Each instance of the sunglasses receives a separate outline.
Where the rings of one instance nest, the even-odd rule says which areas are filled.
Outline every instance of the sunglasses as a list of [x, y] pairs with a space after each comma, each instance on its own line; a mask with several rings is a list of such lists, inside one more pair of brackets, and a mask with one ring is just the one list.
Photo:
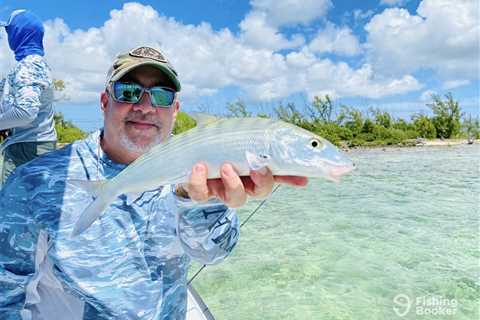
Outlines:
[[155, 86], [150, 88], [146, 88], [136, 83], [132, 82], [113, 82], [110, 92], [112, 97], [116, 102], [125, 103], [130, 103], [135, 104], [139, 102], [142, 98], [145, 92], [149, 93], [152, 106], [158, 108], [169, 108], [174, 102], [176, 93], [173, 89], [166, 87], [159, 86]]

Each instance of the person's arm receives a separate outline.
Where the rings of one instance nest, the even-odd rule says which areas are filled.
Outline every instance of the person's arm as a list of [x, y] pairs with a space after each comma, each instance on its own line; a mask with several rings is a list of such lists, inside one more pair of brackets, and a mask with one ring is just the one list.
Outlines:
[[0, 76], [0, 95], [2, 94], [7, 80], [8, 79], [4, 76]]
[[35, 272], [35, 253], [39, 235], [39, 230], [33, 219], [26, 196], [11, 196], [16, 193], [26, 192], [22, 177], [15, 175], [9, 179], [7, 183], [0, 192], [0, 319], [22, 319], [21, 313], [25, 306], [26, 294], [26, 287]]
[[45, 86], [40, 78], [43, 73], [45, 73], [38, 69], [43, 67], [35, 63], [31, 65], [25, 63], [18, 65], [18, 69], [15, 74], [14, 83], [16, 90], [13, 106], [4, 113], [0, 113], [0, 130], [9, 129], [17, 127], [25, 126], [34, 121], [38, 114], [41, 103], [41, 96]]
[[217, 200], [211, 200], [205, 203], [195, 203], [189, 199], [186, 199], [177, 194], [178, 218], [178, 227], [177, 231], [183, 248], [187, 255], [199, 262], [205, 264], [214, 264], [221, 261], [232, 251], [238, 240], [239, 236], [239, 223], [235, 210], [227, 207], [222, 203]]

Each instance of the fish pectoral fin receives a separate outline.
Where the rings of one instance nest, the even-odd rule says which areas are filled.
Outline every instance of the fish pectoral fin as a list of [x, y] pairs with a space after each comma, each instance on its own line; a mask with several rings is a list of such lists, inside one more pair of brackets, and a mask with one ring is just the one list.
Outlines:
[[93, 181], [89, 180], [69, 179], [68, 178], [66, 182], [76, 187], [84, 190], [89, 193], [92, 197], [97, 198], [102, 192], [105, 185], [108, 181], [109, 180], [99, 180]]
[[268, 166], [270, 159], [271, 158], [267, 155], [258, 155], [248, 151], [246, 151], [245, 154], [247, 162], [251, 170], [259, 170], [263, 168]]
[[74, 226], [73, 230], [71, 234], [71, 238], [73, 238], [84, 232], [87, 229], [100, 217], [103, 212], [108, 206], [113, 199], [112, 195], [101, 195], [95, 199], [92, 203], [90, 203], [82, 213], [76, 222]]

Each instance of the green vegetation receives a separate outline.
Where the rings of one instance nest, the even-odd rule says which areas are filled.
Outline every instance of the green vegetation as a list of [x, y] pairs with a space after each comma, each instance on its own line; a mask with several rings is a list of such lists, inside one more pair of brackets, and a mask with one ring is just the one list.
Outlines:
[[193, 119], [184, 112], [180, 111], [177, 115], [173, 131], [173, 134], [177, 134], [188, 130], [194, 127], [195, 127], [196, 123]]
[[[66, 121], [62, 113], [55, 113], [54, 118], [55, 127], [57, 134], [58, 143], [62, 144], [74, 142], [76, 140], [85, 138], [87, 134], [77, 127], [72, 123], [70, 121]], [[61, 92], [65, 90], [66, 86], [64, 81], [60, 79], [53, 79], [53, 85], [55, 92]], [[63, 97], [57, 101], [63, 100], [66, 97]]]
[[57, 133], [58, 143], [70, 143], [76, 140], [86, 137], [86, 133], [85, 133], [80, 129], [74, 125], [69, 121], [64, 120], [64, 116], [60, 113], [57, 113], [54, 115], [55, 127]]
[[[417, 138], [433, 139], [438, 138], [444, 139], [473, 137], [480, 138], [480, 123], [479, 118], [465, 117], [462, 113], [458, 103], [449, 92], [443, 101], [439, 95], [432, 95], [432, 102], [426, 105], [432, 110], [432, 115], [415, 114], [408, 120], [393, 117], [389, 112], [378, 109], [369, 109], [366, 113], [354, 107], [342, 105], [337, 108], [329, 96], [321, 97], [315, 97], [312, 102], [306, 105], [304, 112], [300, 111], [294, 103], [281, 104], [274, 109], [274, 115], [257, 114], [261, 117], [274, 117], [299, 126], [322, 136], [337, 145], [350, 147], [361, 146], [410, 145], [415, 145]], [[227, 116], [238, 117], [249, 117], [253, 114], [248, 110], [244, 102], [240, 100], [227, 105]], [[178, 117], [174, 133], [179, 133], [192, 127], [195, 122], [185, 114]]]
[[54, 90], [59, 91], [61, 91], [65, 90], [66, 86], [64, 81], [60, 79], [55, 79], [54, 78], [53, 83]]
[[423, 138], [431, 139], [436, 138], [437, 134], [436, 128], [433, 122], [430, 118], [425, 115], [418, 114], [413, 117], [413, 124], [420, 137], [425, 137]]
[[467, 137], [476, 139], [480, 139], [480, 119], [478, 118], [473, 118], [470, 114], [469, 116], [464, 118], [464, 121], [462, 125], [462, 131], [463, 135], [467, 136]]
[[441, 138], [446, 138], [455, 137], [459, 135], [461, 127], [461, 120], [462, 114], [458, 102], [453, 99], [451, 93], [445, 95], [446, 99], [445, 101], [441, 100], [441, 97], [437, 95], [432, 95], [433, 102], [430, 104], [426, 104], [432, 109], [434, 116], [432, 120], [434, 125], [437, 132], [437, 136]]

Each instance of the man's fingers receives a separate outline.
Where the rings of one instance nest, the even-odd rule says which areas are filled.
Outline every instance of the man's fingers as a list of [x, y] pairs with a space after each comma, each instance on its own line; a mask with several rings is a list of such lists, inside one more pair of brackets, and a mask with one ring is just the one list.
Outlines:
[[207, 184], [207, 179], [208, 175], [207, 166], [202, 163], [198, 163], [194, 165], [188, 184], [186, 188], [191, 199], [198, 202], [203, 202], [208, 200], [209, 194]]
[[229, 207], [234, 208], [244, 205], [247, 199], [247, 195], [258, 198], [266, 197], [271, 193], [274, 183], [282, 183], [297, 186], [305, 186], [308, 182], [307, 177], [293, 176], [273, 176], [270, 170], [266, 169], [259, 171], [251, 171], [250, 177], [239, 177], [238, 174], [230, 163], [225, 163], [221, 168], [220, 173], [221, 179], [213, 179], [207, 180], [208, 176], [208, 170], [206, 164], [201, 162], [194, 165], [189, 181], [184, 187], [188, 193], [188, 195], [193, 201], [202, 202], [208, 201], [209, 197], [214, 196], [223, 202]]
[[225, 188], [222, 179], [208, 179], [207, 182], [209, 193], [209, 197], [214, 196], [223, 201], [225, 198]]
[[252, 196], [258, 198], [263, 198], [269, 195], [273, 189], [273, 185], [275, 181], [273, 176], [271, 172], [268, 168], [264, 168], [258, 171], [251, 171], [250, 176], [254, 184], [252, 189], [246, 188], [247, 193]]
[[225, 198], [223, 199], [226, 205], [232, 208], [235, 208], [241, 206], [245, 203], [247, 199], [247, 195], [244, 188], [242, 181], [235, 170], [233, 168], [231, 164], [227, 163], [221, 167], [221, 178], [223, 182], [225, 190]]

